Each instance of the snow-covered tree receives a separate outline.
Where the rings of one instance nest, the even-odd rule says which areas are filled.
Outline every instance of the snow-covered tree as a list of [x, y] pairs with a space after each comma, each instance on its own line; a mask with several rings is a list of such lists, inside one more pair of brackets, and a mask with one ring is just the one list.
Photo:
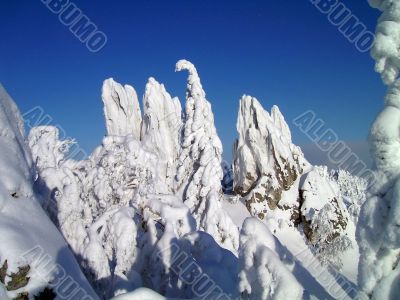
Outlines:
[[176, 193], [183, 195], [184, 202], [190, 209], [198, 224], [198, 228], [205, 231], [214, 237], [219, 244], [232, 251], [236, 252], [238, 248], [238, 230], [226, 212], [222, 209], [221, 205], [222, 191], [221, 182], [223, 175], [221, 164], [222, 149], [222, 145], [216, 131], [211, 105], [207, 100], [196, 69], [193, 64], [186, 60], [182, 60], [177, 63], [176, 68], [177, 71], [187, 70], [189, 73], [186, 96], [186, 110], [182, 141], [182, 149], [179, 156], [177, 173], [176, 178]]
[[338, 186], [340, 190], [341, 195], [343, 199], [347, 209], [354, 224], [357, 224], [360, 213], [361, 208], [366, 200], [367, 194], [368, 181], [363, 178], [353, 175], [349, 172], [345, 170], [332, 170], [330, 173], [330, 178], [335, 181]]
[[65, 155], [68, 151], [73, 142], [69, 140], [63, 141], [59, 141], [59, 132], [58, 128], [50, 126], [39, 126], [31, 129], [28, 140], [29, 140], [29, 144], [35, 164], [38, 169], [45, 169], [51, 167], [60, 167], [65, 157]]
[[353, 246], [348, 234], [348, 225], [350, 217], [344, 205], [338, 185], [330, 179], [327, 167], [314, 167], [313, 170], [306, 174], [301, 189], [301, 210], [302, 225], [305, 234], [312, 247], [313, 252], [315, 253], [322, 263], [327, 264], [329, 263], [339, 268], [342, 266], [341, 257], [342, 253]]
[[334, 207], [331, 203], [326, 203], [320, 210], [311, 223], [312, 237], [311, 242], [314, 252], [320, 261], [325, 265], [332, 264], [336, 269], [341, 269], [343, 265], [340, 255], [353, 246], [351, 241], [347, 234], [342, 232], [338, 235], [338, 227], [334, 219], [336, 217]]
[[373, 299], [398, 299], [400, 295], [400, 288], [398, 282], [400, 274], [400, 232], [399, 228], [400, 212], [400, 155], [400, 83], [399, 75], [400, 61], [400, 41], [399, 36], [400, 16], [400, 2], [392, 0], [369, 0], [370, 5], [381, 10], [382, 14], [378, 21], [375, 44], [372, 50], [372, 55], [376, 61], [376, 71], [380, 73], [383, 81], [389, 88], [385, 101], [385, 106], [374, 122], [370, 131], [370, 142], [371, 152], [377, 172], [375, 181], [370, 191], [372, 195], [367, 200], [362, 208], [358, 230], [358, 239], [361, 254], [359, 268], [359, 285], [364, 296], [366, 295]]

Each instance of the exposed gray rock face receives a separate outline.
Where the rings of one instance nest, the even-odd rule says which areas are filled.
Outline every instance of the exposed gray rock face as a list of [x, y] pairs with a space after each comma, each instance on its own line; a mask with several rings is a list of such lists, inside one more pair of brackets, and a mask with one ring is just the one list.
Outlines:
[[272, 211], [278, 209], [291, 211], [291, 217], [293, 221], [298, 219], [298, 183], [300, 176], [308, 165], [300, 148], [294, 145], [291, 140], [291, 134], [288, 126], [277, 106], [273, 106], [271, 114], [264, 110], [259, 102], [254, 98], [246, 95], [241, 98], [237, 126], [239, 137], [234, 146], [234, 189], [236, 193], [244, 197], [249, 211], [262, 220]]

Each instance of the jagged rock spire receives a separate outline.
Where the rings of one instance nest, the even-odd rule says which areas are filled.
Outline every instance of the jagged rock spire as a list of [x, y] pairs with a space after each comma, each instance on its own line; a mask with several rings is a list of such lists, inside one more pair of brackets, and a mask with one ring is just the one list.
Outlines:
[[234, 191], [245, 198], [247, 208], [253, 215], [263, 219], [277, 208], [290, 212], [289, 219], [298, 217], [298, 210], [299, 204], [296, 196], [291, 195], [285, 199], [284, 194], [292, 188], [308, 164], [300, 148], [292, 144], [290, 131], [288, 126], [277, 106], [272, 107], [271, 116], [254, 97], [244, 95], [241, 99], [237, 124], [237, 129], [239, 136], [234, 148]]
[[134, 88], [128, 85], [122, 86], [111, 78], [104, 81], [102, 91], [102, 98], [104, 105], [104, 113], [106, 121], [107, 134], [112, 135], [121, 136], [132, 135], [139, 140], [140, 138], [140, 131], [142, 119], [141, 112], [138, 100], [138, 97]]
[[158, 154], [159, 162], [163, 166], [159, 166], [160, 177], [165, 178], [167, 185], [172, 187], [176, 169], [176, 163], [180, 150], [180, 139], [182, 124], [181, 114], [182, 110], [178, 97], [172, 98], [163, 85], [158, 82], [153, 78], [149, 78], [143, 99], [144, 116], [143, 117], [141, 137], [142, 143], [146, 148]]

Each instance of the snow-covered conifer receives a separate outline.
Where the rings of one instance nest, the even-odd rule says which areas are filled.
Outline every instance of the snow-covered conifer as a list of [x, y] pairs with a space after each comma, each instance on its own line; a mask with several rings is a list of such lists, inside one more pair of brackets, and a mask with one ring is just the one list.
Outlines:
[[238, 250], [238, 230], [229, 216], [221, 207], [222, 191], [221, 181], [223, 176], [222, 166], [221, 168], [222, 145], [216, 131], [211, 105], [207, 100], [196, 69], [193, 64], [185, 60], [180, 60], [175, 67], [177, 71], [187, 70], [189, 72], [186, 96], [186, 110], [182, 141], [182, 149], [179, 156], [177, 173], [176, 178], [176, 191], [183, 196], [184, 203], [189, 207], [191, 212], [196, 219], [199, 229], [204, 230], [214, 237], [219, 244], [228, 249], [234, 251]]
[[400, 233], [399, 229], [400, 209], [400, 183], [399, 179], [400, 169], [400, 130], [400, 100], [399, 57], [400, 41], [399, 37], [400, 15], [400, 1], [388, 0], [369, 0], [370, 5], [381, 10], [382, 14], [378, 21], [375, 44], [372, 50], [372, 55], [376, 62], [376, 71], [380, 73], [383, 81], [389, 86], [384, 108], [379, 114], [371, 127], [369, 140], [372, 155], [376, 169], [375, 181], [370, 191], [371, 195], [362, 207], [358, 229], [358, 239], [361, 254], [359, 268], [359, 286], [363, 293], [373, 299], [396, 299], [400, 297], [400, 292], [398, 281], [400, 274]]

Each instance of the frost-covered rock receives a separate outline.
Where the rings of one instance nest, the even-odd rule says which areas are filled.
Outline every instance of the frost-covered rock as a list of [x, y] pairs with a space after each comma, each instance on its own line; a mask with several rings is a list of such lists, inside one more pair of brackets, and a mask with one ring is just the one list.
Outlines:
[[133, 87], [128, 85], [123, 86], [110, 78], [104, 82], [102, 90], [102, 97], [104, 105], [104, 113], [106, 120], [106, 126], [108, 135], [115, 135], [119, 136], [134, 135], [139, 141], [140, 137], [141, 125], [142, 118], [137, 95]]
[[239, 233], [237, 228], [226, 212], [222, 209], [221, 202], [223, 195], [221, 185], [223, 174], [221, 166], [222, 145], [215, 128], [213, 115], [210, 104], [207, 100], [196, 69], [193, 64], [185, 60], [180, 60], [175, 67], [177, 71], [187, 70], [189, 73], [186, 96], [185, 120], [182, 141], [182, 149], [179, 156], [177, 173], [176, 178], [176, 192], [183, 195], [184, 202], [190, 209], [197, 222], [199, 229], [207, 232], [214, 237], [217, 242], [224, 247], [232, 251], [236, 252], [238, 248], [238, 239]]
[[239, 258], [240, 262], [239, 285], [238, 287], [241, 294], [242, 299], [297, 299], [299, 300], [303, 298], [303, 288], [287, 267], [281, 261], [278, 253], [276, 253], [277, 247], [275, 238], [267, 227], [255, 218], [248, 218], [243, 225], [240, 237], [240, 249]]
[[154, 78], [150, 78], [147, 84], [143, 100], [144, 114], [142, 127], [141, 140], [146, 148], [155, 152], [158, 156], [159, 168], [160, 176], [165, 178], [168, 185], [172, 188], [176, 170], [176, 163], [181, 149], [180, 142], [182, 122], [182, 111], [180, 102], [178, 98], [172, 98], [165, 88], [163, 84], [158, 83]]
[[304, 232], [313, 247], [314, 251], [323, 263], [331, 263], [339, 267], [341, 267], [340, 254], [352, 246], [352, 244], [347, 232], [348, 223], [350, 220], [349, 214], [344, 205], [338, 185], [330, 179], [327, 167], [314, 167], [313, 170], [306, 174], [304, 181], [300, 189], [301, 195], [301, 216]]
[[[32, 189], [33, 182], [32, 161], [30, 152], [25, 144], [22, 118], [15, 104], [0, 84], [0, 222], [0, 298], [21, 299], [25, 293], [30, 297], [37, 296], [47, 288], [60, 297], [71, 297], [75, 294], [87, 299], [98, 299], [91, 287], [81, 272], [75, 259], [61, 235], [46, 215], [40, 206], [38, 197]], [[68, 292], [63, 294], [57, 289], [60, 285], [60, 280], [66, 279], [68, 275], [75, 283]], [[2, 285], [7, 287], [7, 292], [3, 290]]]
[[376, 40], [372, 51], [372, 55], [376, 62], [376, 71], [380, 73], [383, 80], [389, 87], [383, 110], [379, 113], [370, 130], [369, 141], [372, 155], [376, 169], [376, 179], [370, 191], [371, 195], [362, 207], [357, 235], [361, 254], [359, 266], [359, 285], [363, 294], [373, 299], [396, 299], [400, 297], [400, 291], [398, 282], [400, 275], [400, 232], [399, 228], [400, 210], [400, 182], [399, 178], [400, 172], [400, 85], [399, 72], [400, 24], [400, 1], [388, 0], [369, 0], [370, 5], [381, 10], [382, 14], [378, 21], [376, 32]]
[[245, 198], [247, 207], [251, 214], [262, 220], [272, 215], [274, 210], [278, 209], [288, 212], [287, 220], [297, 220], [299, 204], [298, 199], [298, 183], [300, 176], [308, 165], [300, 148], [294, 145], [291, 140], [291, 134], [289, 128], [277, 106], [273, 106], [271, 114], [264, 110], [261, 105], [256, 99], [249, 96], [242, 96], [237, 123], [239, 138], [234, 145], [234, 191]]

